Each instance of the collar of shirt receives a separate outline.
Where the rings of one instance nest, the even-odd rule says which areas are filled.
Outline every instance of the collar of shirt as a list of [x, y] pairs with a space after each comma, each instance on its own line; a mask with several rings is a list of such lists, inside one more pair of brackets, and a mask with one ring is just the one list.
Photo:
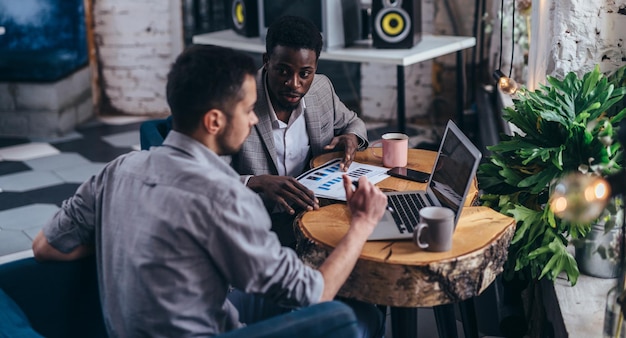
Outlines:
[[198, 141], [182, 133], [172, 130], [171, 130], [164, 141], [163, 145], [177, 150], [193, 158], [203, 165], [212, 166], [229, 175], [235, 177], [239, 177], [239, 175], [224, 159]]
[[306, 166], [309, 149], [309, 139], [304, 116], [306, 112], [306, 106], [304, 98], [300, 101], [300, 103], [293, 111], [287, 124], [279, 120], [271, 103], [268, 90], [266, 85], [265, 90], [266, 99], [269, 103], [270, 117], [272, 121], [273, 137], [276, 154], [278, 174], [282, 176], [299, 176]]

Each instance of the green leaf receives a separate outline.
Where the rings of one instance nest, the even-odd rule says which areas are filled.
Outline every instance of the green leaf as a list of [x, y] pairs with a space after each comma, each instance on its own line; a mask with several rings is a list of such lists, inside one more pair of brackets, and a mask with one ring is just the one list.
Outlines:
[[596, 66], [592, 72], [587, 74], [584, 78], [584, 82], [583, 87], [581, 94], [583, 96], [587, 96], [591, 89], [595, 87], [600, 77], [599, 67], [596, 64]]
[[511, 243], [514, 243], [522, 239], [529, 227], [539, 219], [541, 218], [540, 213], [536, 211], [520, 205], [515, 205], [515, 207], [507, 212], [510, 215], [518, 222], [518, 227], [514, 236]]
[[569, 126], [569, 120], [565, 117], [563, 115], [559, 114], [554, 111], [543, 111], [542, 116], [545, 120], [549, 121], [556, 122], [565, 126]]
[[572, 286], [576, 284], [579, 273], [575, 259], [572, 256], [566, 249], [565, 245], [557, 237], [546, 247], [542, 247], [530, 253], [528, 258], [534, 258], [543, 255], [552, 255], [544, 266], [538, 279], [540, 279], [547, 275], [550, 280], [554, 280], [562, 271], [565, 271]]

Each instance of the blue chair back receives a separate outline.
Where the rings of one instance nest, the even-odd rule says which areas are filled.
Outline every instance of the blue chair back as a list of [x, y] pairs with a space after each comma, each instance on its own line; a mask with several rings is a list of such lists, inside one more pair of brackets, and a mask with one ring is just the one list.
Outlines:
[[169, 132], [172, 128], [172, 120], [171, 116], [165, 119], [158, 119], [150, 120], [143, 122], [140, 126], [140, 144], [142, 150], [148, 150], [152, 146], [160, 146]]
[[[51, 262], [39, 263], [33, 258], [25, 258], [0, 265], [0, 287], [17, 305], [26, 316], [33, 329], [43, 336], [49, 338], [68, 338], [79, 337], [102, 338], [107, 336], [100, 304], [95, 255], [78, 260], [67, 262]], [[6, 337], [3, 330], [10, 330], [0, 323], [0, 337]], [[0, 307], [0, 319], [7, 309]]]

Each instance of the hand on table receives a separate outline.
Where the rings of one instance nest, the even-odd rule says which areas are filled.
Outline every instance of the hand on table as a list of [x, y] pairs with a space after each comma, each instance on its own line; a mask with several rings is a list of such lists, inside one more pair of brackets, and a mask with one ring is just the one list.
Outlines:
[[340, 169], [345, 172], [349, 167], [355, 157], [359, 142], [357, 136], [354, 134], [347, 134], [334, 137], [329, 144], [324, 147], [325, 150], [331, 150], [339, 148], [344, 150], [344, 156], [340, 164]]
[[256, 192], [262, 192], [266, 197], [280, 205], [290, 214], [296, 213], [292, 206], [298, 206], [306, 210], [314, 210], [319, 209], [319, 202], [314, 193], [296, 180], [295, 178], [287, 176], [265, 175], [259, 175], [250, 177], [247, 186]]

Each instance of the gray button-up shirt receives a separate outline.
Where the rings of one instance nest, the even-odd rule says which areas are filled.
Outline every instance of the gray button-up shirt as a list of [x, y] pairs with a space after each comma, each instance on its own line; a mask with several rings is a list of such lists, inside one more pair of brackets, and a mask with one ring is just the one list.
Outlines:
[[81, 185], [74, 196], [64, 202], [61, 209], [44, 228], [44, 234], [51, 245], [62, 252], [69, 252], [81, 244], [95, 244], [102, 304], [107, 328], [112, 336], [128, 337], [133, 336], [176, 337], [214, 335], [240, 326], [236, 309], [225, 299], [230, 285], [250, 293], [263, 293], [286, 306], [305, 306], [319, 301], [323, 288], [323, 278], [319, 272], [304, 265], [292, 250], [281, 247], [276, 235], [270, 231], [271, 222], [259, 196], [240, 183], [238, 174], [213, 152], [198, 142], [172, 130], [162, 146], [151, 150], [126, 154], [109, 163], [100, 173]]

